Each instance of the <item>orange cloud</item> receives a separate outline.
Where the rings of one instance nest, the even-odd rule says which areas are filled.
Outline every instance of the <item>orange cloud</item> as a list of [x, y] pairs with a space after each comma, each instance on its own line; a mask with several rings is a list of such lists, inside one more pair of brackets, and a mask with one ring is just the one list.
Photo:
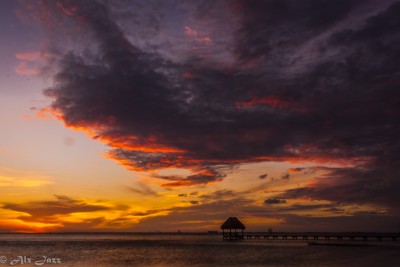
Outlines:
[[[64, 227], [69, 224], [82, 222], [84, 224], [87, 219], [85, 214], [89, 214], [110, 211], [112, 207], [116, 210], [120, 208], [107, 205], [95, 204], [91, 204], [85, 201], [75, 199], [65, 196], [56, 195], [56, 200], [44, 201], [35, 201], [20, 203], [14, 203], [6, 202], [2, 203], [2, 209], [7, 211], [16, 213], [18, 215], [9, 215], [7, 221], [11, 221], [15, 222], [16, 226], [9, 225], [8, 227], [13, 231], [34, 232], [53, 231]], [[89, 216], [93, 219], [93, 215]]]
[[179, 153], [184, 152], [183, 150], [167, 146], [163, 146], [159, 140], [156, 136], [149, 136], [145, 138], [140, 138], [140, 142], [138, 137], [130, 135], [129, 136], [123, 135], [119, 136], [114, 134], [114, 136], [110, 134], [111, 135], [103, 135], [98, 137], [101, 141], [107, 144], [111, 147], [134, 151], [139, 151], [153, 153]]
[[[104, 200], [102, 202], [71, 198], [67, 196], [55, 195], [56, 200], [50, 200], [19, 202], [6, 202], [0, 203], [0, 232], [23, 232], [29, 233], [50, 232], [60, 231], [64, 232], [69, 231], [115, 231], [130, 228], [141, 220], [149, 217], [167, 215], [169, 209], [150, 209], [146, 210], [146, 204], [142, 204], [138, 207], [132, 206], [126, 203], [111, 203]], [[131, 187], [130, 191], [135, 191]], [[145, 187], [144, 185], [139, 191]]]
[[4, 176], [0, 175], [0, 187], [38, 187], [52, 183], [47, 179], [49, 178], [46, 177], [14, 177]]
[[48, 231], [55, 229], [56, 225], [52, 224], [36, 223], [26, 223], [19, 220], [10, 219], [12, 220], [8, 220], [0, 221], [0, 232], [4, 232], [23, 233], [40, 233]]
[[304, 170], [304, 168], [289, 168], [288, 171], [288, 173], [292, 173], [291, 174], [300, 172]]
[[11, 210], [26, 213], [36, 218], [39, 218], [61, 214], [66, 214], [82, 212], [90, 212], [102, 210], [108, 210], [110, 207], [100, 205], [96, 205], [88, 204], [81, 200], [76, 200], [69, 197], [65, 196], [56, 195], [57, 200], [49, 201], [43, 201], [23, 203], [22, 204], [16, 203], [3, 203], [3, 209]]

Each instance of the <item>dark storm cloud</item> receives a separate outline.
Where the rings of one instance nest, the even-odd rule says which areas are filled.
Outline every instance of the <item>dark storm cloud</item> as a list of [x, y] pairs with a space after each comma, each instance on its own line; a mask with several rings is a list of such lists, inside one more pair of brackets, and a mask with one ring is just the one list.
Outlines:
[[268, 174], [261, 174], [263, 175], [259, 175], [259, 179], [263, 179], [267, 178]]
[[161, 179], [168, 181], [167, 183], [163, 183], [162, 186], [167, 187], [174, 187], [185, 186], [196, 185], [207, 184], [211, 182], [217, 182], [222, 180], [226, 175], [218, 173], [218, 172], [208, 170], [206, 174], [198, 174], [190, 175], [186, 177], [176, 176], [167, 176], [153, 175], [153, 177]]
[[225, 189], [221, 189], [223, 190], [218, 190], [207, 194], [201, 195], [198, 197], [200, 198], [207, 201], [221, 201], [229, 199], [236, 198], [241, 195], [241, 193], [237, 191]]
[[284, 212], [291, 211], [297, 212], [300, 211], [307, 211], [322, 210], [335, 212], [339, 211], [335, 208], [336, 204], [306, 204], [308, 205], [302, 204], [293, 204], [288, 206], [287, 206], [280, 209], [282, 211], [286, 211]]
[[266, 200], [263, 202], [266, 204], [274, 205], [272, 204], [285, 204], [286, 202], [286, 200], [284, 199], [271, 198]]
[[177, 187], [182, 186], [199, 185], [203, 185], [214, 182], [222, 181], [226, 176], [226, 172], [230, 172], [230, 168], [214, 166], [204, 166], [201, 168], [191, 169], [198, 173], [184, 177], [177, 175], [161, 175], [153, 174], [152, 177], [160, 179], [167, 181], [168, 182], [161, 185], [164, 187]]
[[288, 173], [284, 174], [281, 175], [281, 180], [289, 180], [290, 178], [290, 174]]
[[368, 168], [345, 168], [332, 170], [322, 178], [316, 180], [312, 187], [303, 187], [287, 190], [281, 197], [293, 199], [299, 198], [303, 198], [324, 200], [328, 200], [341, 203], [353, 203], [364, 204], [373, 203], [388, 207], [397, 213], [400, 209], [399, 202], [400, 182], [399, 178], [400, 172], [396, 166], [382, 165], [384, 166], [375, 166]]
[[325, 211], [334, 213], [341, 214], [345, 213], [345, 210], [341, 208], [333, 207], [326, 207], [328, 208], [324, 208], [323, 211]]
[[157, 196], [157, 192], [156, 192], [150, 188], [150, 187], [145, 184], [142, 183], [138, 183], [136, 187], [133, 187], [127, 186], [127, 189], [132, 192], [138, 194], [149, 196]]
[[[53, 86], [46, 90], [46, 94], [54, 99], [51, 108], [56, 111], [68, 126], [89, 130], [93, 136], [112, 147], [108, 155], [131, 170], [152, 171], [172, 167], [191, 169], [195, 174], [187, 177], [161, 176], [156, 177], [167, 181], [163, 186], [178, 186], [199, 185], [220, 181], [226, 176], [227, 170], [219, 167], [267, 160], [299, 162], [308, 161], [339, 163], [351, 163], [355, 168], [342, 168], [323, 178], [332, 182], [326, 185], [323, 179], [314, 187], [306, 187], [287, 191], [282, 198], [306, 197], [339, 201], [369, 202], [394, 207], [399, 189], [398, 172], [394, 166], [399, 163], [399, 137], [400, 106], [398, 90], [400, 79], [400, 3], [387, 1], [273, 1], [233, 1], [230, 9], [221, 9], [220, 13], [232, 13], [238, 17], [230, 23], [234, 29], [226, 47], [232, 47], [223, 58], [224, 64], [216, 64], [217, 57], [211, 41], [208, 54], [197, 55], [194, 50], [191, 56], [176, 55], [174, 60], [168, 60], [166, 48], [149, 50], [128, 38], [118, 17], [118, 10], [111, 8], [113, 2], [87, 1], [58, 1], [66, 21], [81, 21], [81, 28], [93, 41], [85, 53], [59, 50], [50, 62], [55, 70]], [[200, 8], [201, 19], [215, 21], [216, 13], [209, 8]], [[159, 27], [159, 23], [146, 23], [147, 27]], [[213, 31], [221, 30], [220, 25], [214, 24]]]
[[286, 63], [281, 61], [280, 55], [289, 49], [303, 44], [312, 38], [326, 30], [346, 16], [354, 7], [363, 2], [359, 0], [341, 0], [337, 1], [321, 0], [314, 0], [298, 1], [290, 0], [286, 1], [272, 0], [265, 1], [238, 1], [237, 7], [243, 12], [243, 26], [239, 31], [239, 36], [236, 51], [241, 59], [248, 60], [257, 59], [263, 57], [279, 61], [276, 63]]

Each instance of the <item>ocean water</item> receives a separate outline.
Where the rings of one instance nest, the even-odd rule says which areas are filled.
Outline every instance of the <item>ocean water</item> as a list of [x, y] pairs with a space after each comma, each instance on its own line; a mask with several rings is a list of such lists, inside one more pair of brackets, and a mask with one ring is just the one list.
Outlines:
[[116, 234], [0, 234], [0, 266], [151, 266], [172, 266], [176, 267], [191, 266], [195, 267], [212, 266], [343, 266], [400, 266], [400, 241], [392, 242], [378, 242], [368, 241], [371, 246], [309, 246], [305, 241], [279, 240], [257, 240], [223, 241], [221, 236], [217, 235]]

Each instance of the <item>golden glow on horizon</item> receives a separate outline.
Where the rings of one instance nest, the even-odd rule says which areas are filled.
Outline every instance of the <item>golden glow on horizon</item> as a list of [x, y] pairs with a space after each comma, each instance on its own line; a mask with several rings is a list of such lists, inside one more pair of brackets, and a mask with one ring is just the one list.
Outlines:
[[[340, 216], [337, 213], [319, 208], [311, 208], [307, 211], [283, 210], [293, 204], [312, 205], [317, 203], [307, 199], [287, 200], [286, 204], [266, 206], [263, 202], [269, 198], [276, 198], [286, 190], [313, 185], [313, 179], [324, 176], [332, 168], [340, 166], [352, 166], [352, 160], [347, 161], [318, 158], [301, 159], [297, 157], [282, 158], [280, 162], [273, 162], [271, 157], [259, 157], [258, 163], [242, 164], [236, 172], [230, 174], [221, 181], [200, 185], [173, 187], [166, 187], [162, 176], [174, 175], [184, 177], [198, 173], [202, 171], [201, 175], [213, 175], [205, 170], [198, 170], [187, 167], [202, 164], [197, 160], [187, 160], [183, 163], [178, 162], [171, 164], [171, 168], [162, 168], [146, 171], [134, 167], [130, 164], [107, 153], [104, 157], [112, 159], [128, 169], [137, 171], [141, 173], [124, 171], [124, 178], [119, 180], [112, 176], [103, 175], [101, 179], [95, 178], [96, 172], [91, 172], [90, 176], [82, 176], [78, 179], [68, 175], [62, 178], [26, 172], [0, 171], [0, 187], [13, 188], [7, 194], [0, 198], [0, 203], [20, 203], [22, 208], [29, 205], [33, 200], [45, 203], [52, 201], [52, 192], [66, 194], [80, 200], [79, 205], [95, 206], [100, 205], [108, 208], [104, 210], [81, 211], [63, 213], [63, 204], [56, 206], [49, 216], [40, 216], [29, 214], [29, 210], [22, 212], [13, 211], [0, 207], [0, 213], [4, 219], [0, 223], [0, 228], [16, 232], [83, 231], [116, 231], [157, 230], [157, 222], [161, 220], [165, 222], [187, 210], [201, 210], [203, 204], [210, 208], [204, 216], [204, 220], [196, 218], [188, 218], [175, 222], [171, 221], [168, 229], [197, 230], [210, 230], [219, 229], [219, 220], [207, 218], [208, 214], [218, 213], [219, 202], [233, 201], [237, 198], [251, 201], [248, 205], [280, 214], [302, 215], [312, 217], [329, 217]], [[265, 217], [252, 214], [244, 214], [242, 219], [248, 227], [257, 227], [265, 230], [269, 227], [286, 224], [283, 216]], [[182, 151], [156, 146], [157, 140], [150, 138], [147, 142], [155, 145], [149, 147], [148, 152], [178, 153]], [[93, 139], [96, 139], [96, 133], [85, 127], [66, 126], [66, 128], [85, 133]], [[353, 215], [351, 211], [368, 212], [372, 207], [359, 207], [343, 207], [347, 217]], [[43, 109], [43, 118], [60, 120], [61, 116], [55, 112]], [[113, 139], [115, 148], [119, 143], [124, 150], [134, 143], [135, 138], [124, 143], [120, 139]], [[18, 188], [24, 188], [35, 191], [24, 191], [23, 196]], [[104, 145], [110, 140], [97, 137]], [[269, 174], [264, 180], [258, 177], [265, 173]], [[284, 174], [290, 174], [290, 179], [282, 179]], [[313, 168], [322, 164], [328, 168]], [[135, 149], [145, 149], [137, 145]], [[222, 192], [221, 196], [214, 192]], [[107, 183], [104, 189], [99, 189]], [[99, 200], [99, 196], [106, 197]]]

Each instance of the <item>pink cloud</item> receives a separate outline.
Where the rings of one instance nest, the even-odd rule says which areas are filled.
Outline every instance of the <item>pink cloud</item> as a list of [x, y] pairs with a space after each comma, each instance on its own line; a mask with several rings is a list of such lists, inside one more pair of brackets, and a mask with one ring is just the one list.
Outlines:
[[75, 5], [71, 5], [73, 4], [71, 2], [67, 3], [69, 4], [68, 6], [61, 2], [56, 2], [56, 4], [62, 11], [62, 12], [68, 16], [74, 16], [76, 13], [78, 9], [79, 8]]
[[43, 53], [41, 52], [29, 52], [27, 53], [20, 53], [16, 54], [16, 58], [22, 60], [31, 61], [35, 61], [39, 59], [43, 56]]
[[198, 36], [198, 32], [195, 30], [194, 30], [187, 26], [184, 27], [185, 33], [185, 34], [191, 37], [195, 37], [194, 38]]
[[14, 56], [19, 60], [20, 60], [19, 64], [15, 67], [15, 72], [20, 75], [31, 76], [36, 76], [40, 74], [40, 65], [44, 63], [46, 54], [43, 52], [39, 51], [35, 51], [33, 52], [18, 53]]
[[39, 75], [40, 71], [38, 68], [28, 66], [27, 62], [25, 61], [23, 61], [16, 66], [15, 71], [16, 73], [20, 75], [31, 76], [35, 76]]
[[210, 37], [204, 34], [199, 33], [198, 31], [191, 28], [187, 26], [185, 26], [184, 29], [185, 34], [189, 37], [190, 37], [196, 41], [207, 45], [212, 43], [212, 41]]
[[26, 119], [27, 120], [33, 119], [32, 118], [30, 115], [26, 114], [22, 114], [22, 116], [21, 114], [22, 118]]

